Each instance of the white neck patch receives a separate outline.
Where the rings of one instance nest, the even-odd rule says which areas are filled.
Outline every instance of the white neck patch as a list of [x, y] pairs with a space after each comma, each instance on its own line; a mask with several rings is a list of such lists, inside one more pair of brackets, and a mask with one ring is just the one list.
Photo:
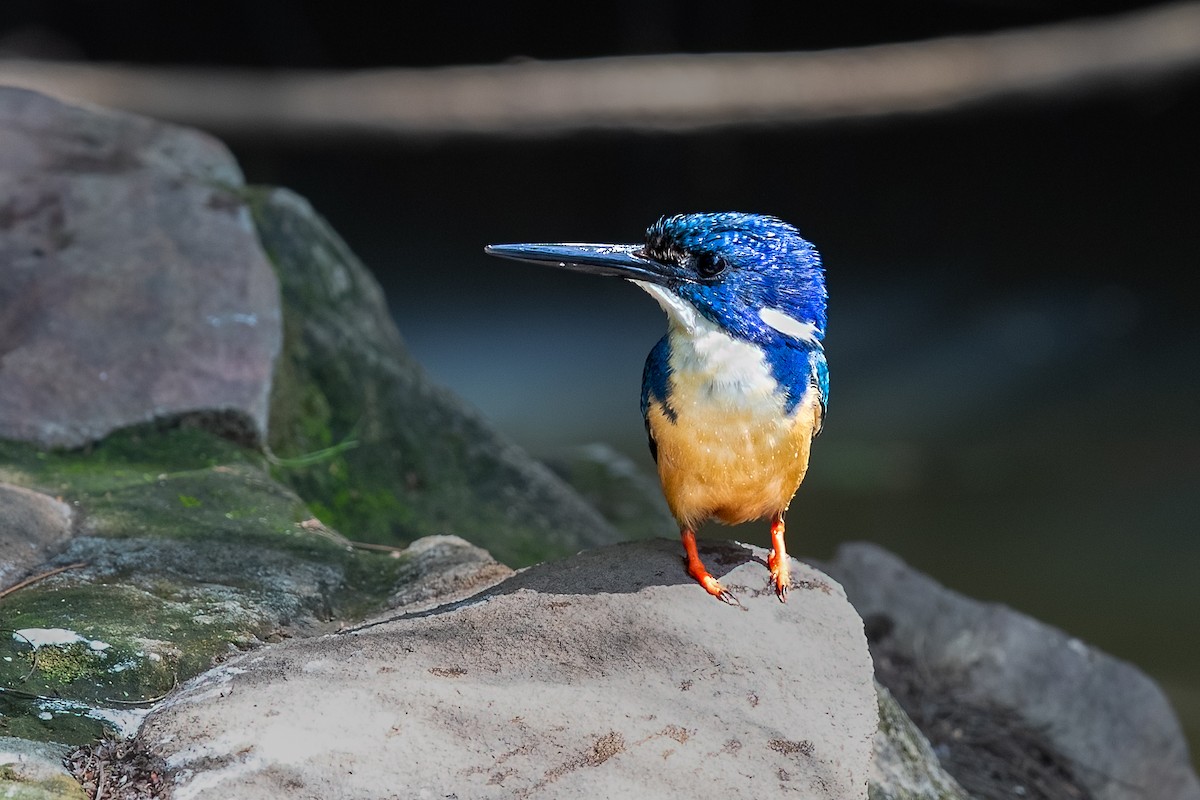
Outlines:
[[812, 322], [802, 322], [777, 309], [771, 308], [764, 308], [759, 311], [760, 319], [770, 328], [788, 337], [811, 344], [820, 345], [820, 341], [818, 337], [819, 330]]
[[671, 330], [671, 365], [677, 389], [703, 402], [713, 402], [728, 406], [754, 408], [777, 415], [781, 413], [783, 400], [762, 350], [748, 342], [738, 340], [704, 317], [689, 303], [663, 287], [637, 280], [632, 281], [653, 296], [668, 314]]

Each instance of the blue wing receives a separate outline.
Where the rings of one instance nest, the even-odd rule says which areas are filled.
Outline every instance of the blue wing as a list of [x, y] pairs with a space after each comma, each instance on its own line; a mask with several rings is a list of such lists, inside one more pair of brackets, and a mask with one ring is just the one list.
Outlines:
[[817, 391], [821, 409], [821, 415], [814, 436], [819, 434], [823, 428], [823, 424], [826, 416], [829, 392], [829, 377], [827, 361], [823, 350], [818, 350], [814, 359], [810, 379], [810, 386]]
[[662, 403], [667, 417], [674, 422], [675, 414], [668, 401], [669, 387], [669, 360], [670, 350], [668, 337], [664, 335], [649, 353], [644, 368], [640, 404], [641, 411], [646, 428], [649, 448], [653, 458], [657, 463], [657, 445], [649, 426], [649, 407], [652, 399]]
[[809, 390], [816, 390], [821, 404], [823, 417], [826, 408], [828, 393], [828, 369], [824, 351], [819, 345], [812, 347], [797, 347], [789, 341], [766, 348], [765, 354], [773, 376], [786, 394], [785, 408], [788, 414], [792, 414]]

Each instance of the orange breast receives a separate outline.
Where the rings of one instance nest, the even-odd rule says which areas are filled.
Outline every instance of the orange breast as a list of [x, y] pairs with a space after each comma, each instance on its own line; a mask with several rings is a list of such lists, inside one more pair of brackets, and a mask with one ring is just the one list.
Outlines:
[[670, 509], [681, 525], [693, 527], [712, 517], [730, 525], [762, 518], [785, 511], [806, 473], [812, 438], [819, 419], [819, 404], [813, 391], [789, 415], [755, 406], [741, 407], [703, 402], [688, 402], [688, 387], [676, 387], [671, 404], [677, 415], [672, 422], [660, 402], [652, 401], [648, 413], [649, 428], [657, 444], [659, 477]]

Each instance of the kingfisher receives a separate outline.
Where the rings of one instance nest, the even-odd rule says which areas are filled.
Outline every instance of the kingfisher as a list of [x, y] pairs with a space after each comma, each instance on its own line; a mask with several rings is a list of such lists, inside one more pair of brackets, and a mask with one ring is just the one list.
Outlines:
[[729, 212], [679, 214], [660, 218], [647, 229], [642, 244], [533, 243], [489, 245], [486, 254], [576, 271], [627, 279], [651, 295], [667, 314], [669, 331], [649, 352], [643, 374], [640, 407], [665, 498], [680, 530], [688, 572], [710, 595], [738, 606], [736, 597], [708, 572], [697, 551], [696, 530], [710, 518], [729, 525], [769, 518], [771, 526], [770, 584], [780, 601], [785, 602], [791, 584], [783, 518], [808, 469], [811, 443], [822, 429], [830, 387], [823, 344], [826, 327], [827, 294], [820, 254], [793, 226], [774, 216]]

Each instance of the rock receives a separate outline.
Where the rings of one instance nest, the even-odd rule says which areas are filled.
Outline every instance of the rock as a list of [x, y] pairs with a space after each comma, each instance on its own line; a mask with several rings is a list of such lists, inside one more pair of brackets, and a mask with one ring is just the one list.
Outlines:
[[0, 481], [0, 555], [0, 591], [46, 559], [51, 553], [60, 548], [71, 533], [72, 514], [69, 506], [49, 496]]
[[[279, 458], [272, 473], [299, 493], [322, 521], [357, 540], [402, 546], [428, 534], [462, 534], [509, 564], [523, 565], [621, 539], [621, 534], [550, 471], [526, 455], [448, 392], [434, 385], [404, 348], [377, 283], [305, 201], [283, 190], [244, 188], [237, 166], [223, 146], [203, 134], [127, 115], [76, 107], [24, 90], [0, 89], [0, 262], [7, 264], [0, 302], [0, 438], [79, 448], [126, 426], [180, 419], [249, 445], [267, 440]], [[348, 447], [311, 456], [347, 439]]]
[[40, 743], [8, 737], [0, 737], [0, 797], [16, 800], [84, 800], [88, 797], [78, 783], [62, 764], [69, 748], [59, 745]]
[[249, 215], [230, 191], [243, 183], [237, 165], [222, 144], [201, 133], [128, 115], [72, 106], [30, 91], [0, 87], [0, 261], [4, 266], [0, 302], [0, 437], [59, 447], [81, 447], [125, 426], [192, 414], [249, 442], [264, 439], [273, 364], [280, 347], [279, 286], [256, 240]]
[[929, 742], [884, 686], [876, 684], [879, 703], [879, 728], [875, 737], [869, 789], [870, 800], [971, 800], [970, 796], [941, 766], [936, 754]]
[[281, 458], [300, 456], [350, 440], [357, 444], [313, 465], [293, 464], [275, 471], [276, 477], [294, 488], [322, 520], [355, 540], [403, 545], [425, 535], [454, 534], [470, 540], [510, 566], [520, 566], [621, 540], [621, 534], [558, 478], [512, 443], [451, 393], [433, 383], [405, 349], [377, 282], [305, 200], [286, 190], [257, 189], [244, 192], [263, 244], [279, 274], [284, 300], [284, 351], [278, 363], [271, 412], [270, 446]]
[[808, 798], [865, 798], [876, 718], [876, 698], [861, 623], [836, 584], [809, 567], [793, 562], [798, 587], [784, 606], [769, 592], [763, 550], [732, 545], [708, 549], [706, 556], [728, 586], [737, 587], [744, 608], [726, 607], [703, 593], [684, 573], [674, 541], [649, 541], [604, 548], [528, 569], [472, 600], [414, 614], [395, 615], [338, 635], [294, 641], [236, 658], [191, 682], [147, 718], [140, 743], [175, 769], [175, 799], [279, 796], [532, 798], [679, 797], [702, 793], [734, 800], [783, 793]]
[[[392, 545], [457, 530], [519, 565], [620, 538], [620, 534], [569, 487], [430, 380], [406, 352], [375, 281], [304, 201], [285, 191], [247, 188], [226, 149], [203, 134], [122, 114], [74, 107], [28, 91], [0, 90], [0, 343], [0, 589], [26, 574], [79, 564], [4, 596], [0, 644], [0, 717], [4, 734], [69, 743], [89, 741], [106, 727], [131, 731], [147, 704], [213, 663], [258, 644], [327, 631], [393, 604], [417, 609], [436, 596], [469, 594], [509, 575], [509, 570], [461, 540], [443, 535], [403, 553], [363, 551], [317, 518], [344, 525], [348, 535]], [[269, 438], [269, 450], [246, 449]]]
[[826, 569], [840, 581], [867, 625], [879, 677], [932, 741], [946, 768], [973, 796], [1043, 798], [1082, 797], [1110, 800], [1152, 797], [1163, 800], [1198, 800], [1200, 789], [1178, 721], [1160, 689], [1139, 670], [1053, 628], [1003, 606], [972, 600], [942, 587], [881, 548], [864, 544], [844, 545]]
[[397, 578], [398, 589], [389, 599], [389, 606], [411, 612], [432, 604], [445, 604], [476, 594], [509, 577], [514, 573], [511, 569], [497, 562], [485, 551], [455, 536], [429, 536], [416, 541], [404, 551], [405, 563]]

